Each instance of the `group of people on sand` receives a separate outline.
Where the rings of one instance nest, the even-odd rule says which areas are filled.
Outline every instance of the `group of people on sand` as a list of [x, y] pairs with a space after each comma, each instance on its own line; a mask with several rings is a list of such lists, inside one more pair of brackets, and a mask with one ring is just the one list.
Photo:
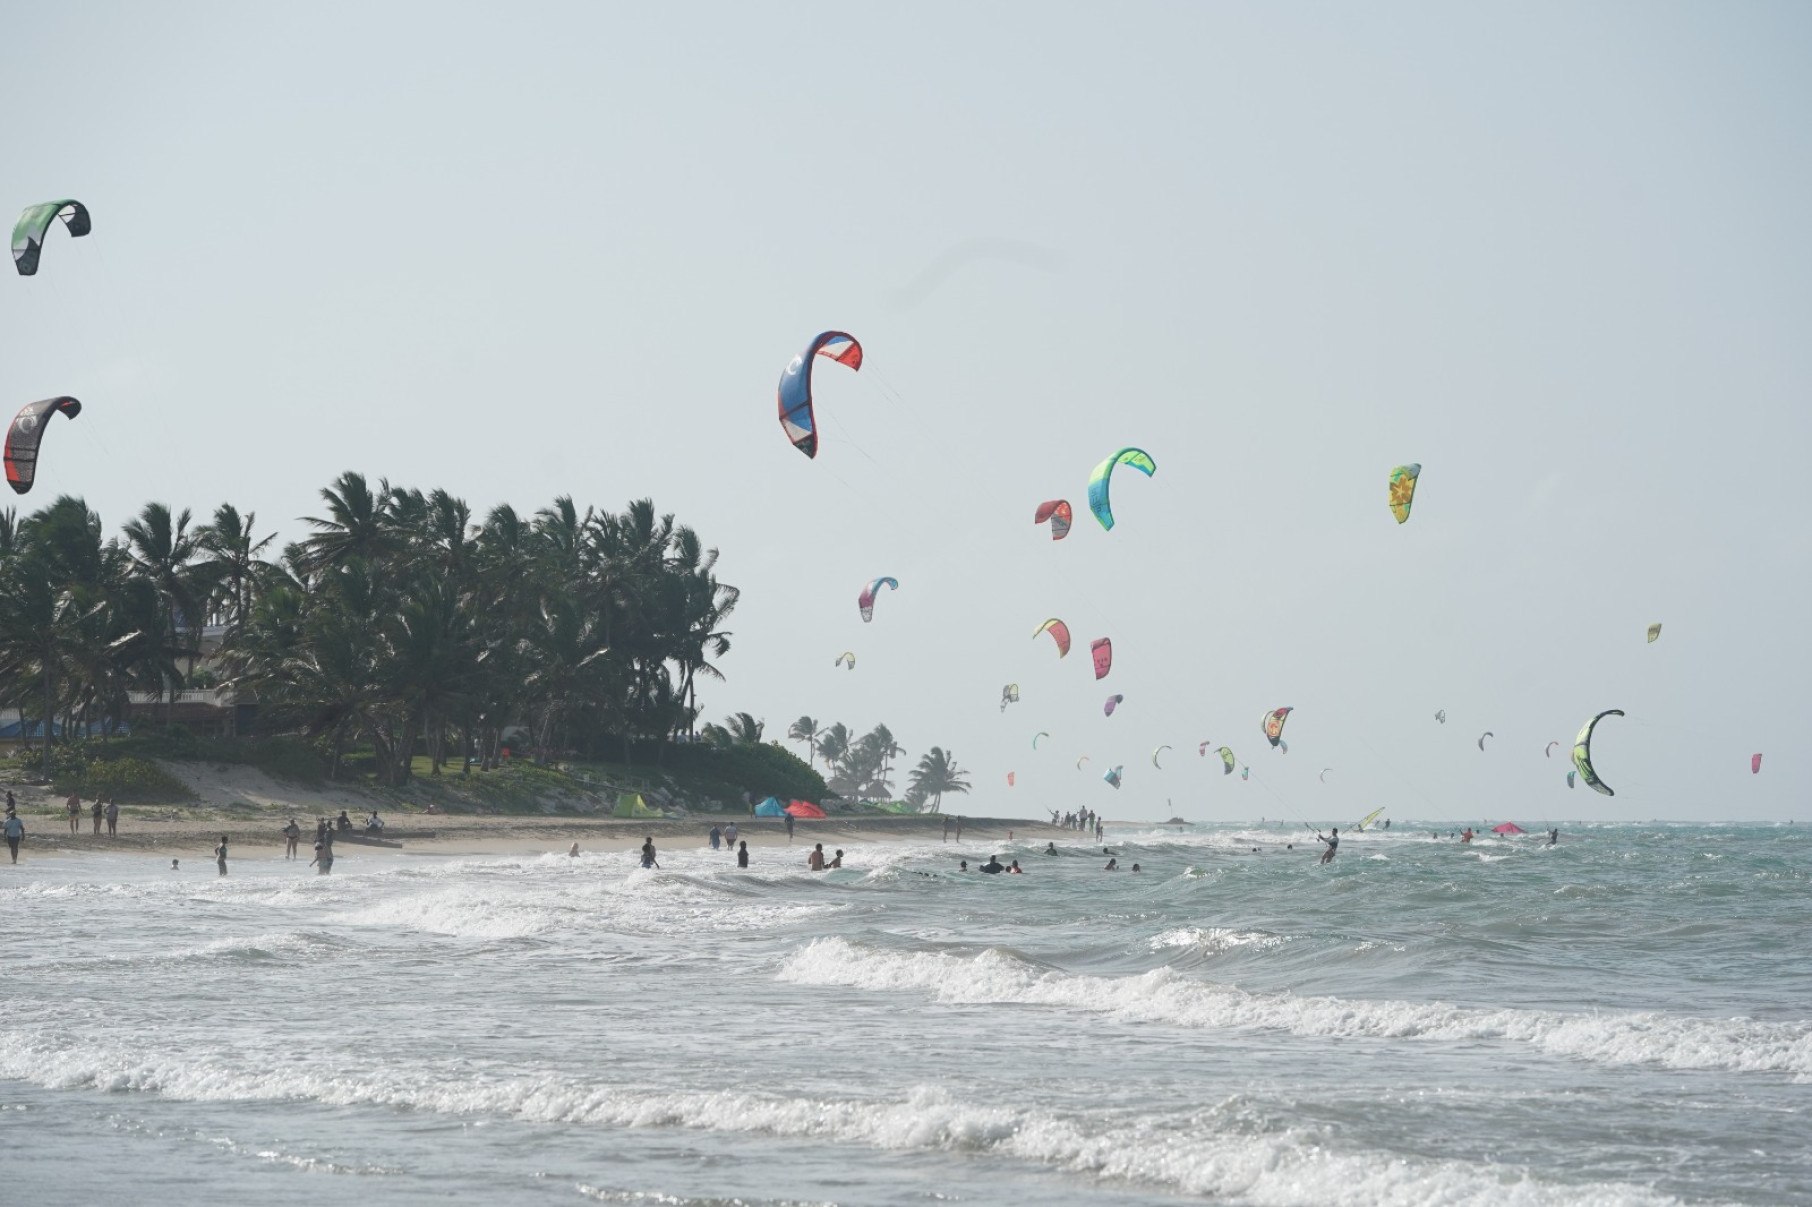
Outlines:
[[[104, 821], [109, 837], [116, 837], [119, 812], [117, 803], [110, 797], [104, 799], [97, 797], [87, 811], [92, 821], [92, 835], [99, 836]], [[79, 793], [72, 792], [67, 799], [65, 806], [71, 834], [79, 834], [84, 811]]]

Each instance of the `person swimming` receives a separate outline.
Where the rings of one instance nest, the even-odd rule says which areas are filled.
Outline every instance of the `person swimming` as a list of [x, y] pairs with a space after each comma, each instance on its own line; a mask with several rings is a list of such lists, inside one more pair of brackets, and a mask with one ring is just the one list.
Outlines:
[[1054, 856], [1058, 854], [1053, 841], [1047, 843], [1047, 850], [1043, 853], [1049, 856]]
[[1102, 870], [1108, 871], [1119, 870], [1117, 864], [1117, 858], [1110, 858]]
[[1019, 865], [1017, 858], [1011, 862], [1007, 870], [1011, 874], [1023, 874], [1023, 870]]
[[1135, 873], [1140, 873], [1142, 869], [1139, 863], [1135, 862], [1132, 866], [1130, 870]]

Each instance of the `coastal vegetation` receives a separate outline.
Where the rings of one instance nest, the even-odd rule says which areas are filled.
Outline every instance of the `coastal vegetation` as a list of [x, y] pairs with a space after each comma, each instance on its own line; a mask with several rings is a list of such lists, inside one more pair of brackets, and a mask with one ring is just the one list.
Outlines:
[[[824, 779], [777, 743], [763, 743], [760, 722], [744, 713], [698, 734], [697, 683], [724, 678], [717, 664], [731, 650], [730, 620], [740, 593], [714, 573], [718, 555], [691, 529], [643, 498], [616, 512], [581, 506], [565, 495], [527, 516], [505, 503], [476, 519], [466, 503], [443, 490], [406, 489], [348, 471], [323, 490], [306, 538], [277, 550], [251, 514], [225, 503], [203, 524], [163, 503], [149, 503], [112, 538], [83, 499], [65, 496], [24, 517], [0, 511], [0, 706], [17, 710], [41, 777], [88, 788], [126, 773], [95, 766], [154, 753], [248, 764], [291, 779], [360, 780], [397, 792], [419, 779], [491, 771], [507, 761], [568, 764], [580, 783], [598, 777], [585, 766], [652, 767], [737, 793], [757, 791], [819, 799]], [[200, 738], [171, 723], [185, 692], [212, 688], [240, 712], [236, 739]], [[181, 789], [139, 768], [128, 776], [149, 796], [178, 797]], [[137, 738], [121, 740], [121, 722], [130, 716]]]

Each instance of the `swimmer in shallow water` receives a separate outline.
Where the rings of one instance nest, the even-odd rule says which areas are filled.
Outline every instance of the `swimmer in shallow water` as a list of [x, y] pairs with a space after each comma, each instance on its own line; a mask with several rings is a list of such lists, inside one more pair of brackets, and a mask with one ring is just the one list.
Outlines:
[[1102, 870], [1109, 871], [1118, 870], [1116, 858], [1110, 858]]

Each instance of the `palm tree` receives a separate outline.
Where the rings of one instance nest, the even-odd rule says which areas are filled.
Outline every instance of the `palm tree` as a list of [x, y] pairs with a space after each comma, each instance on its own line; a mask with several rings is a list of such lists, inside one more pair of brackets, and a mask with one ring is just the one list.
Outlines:
[[392, 493], [387, 481], [381, 481], [377, 493], [372, 491], [363, 475], [348, 470], [320, 493], [328, 508], [326, 517], [303, 517], [317, 532], [303, 543], [306, 553], [305, 568], [313, 572], [355, 558], [374, 559], [386, 552], [390, 543], [387, 511]]
[[827, 771], [836, 772], [849, 753], [852, 735], [845, 723], [837, 722], [827, 729], [821, 731], [817, 744], [818, 754], [826, 759]]
[[[192, 514], [186, 509], [174, 517], [167, 505], [155, 502], [146, 504], [137, 518], [125, 524], [122, 529], [135, 571], [153, 584], [164, 603], [167, 644], [172, 656], [188, 655], [191, 668], [199, 649], [205, 587], [192, 564], [197, 548], [196, 536], [187, 530]], [[177, 681], [162, 686], [170, 691], [170, 708], [173, 704]]]
[[738, 744], [749, 745], [759, 745], [762, 739], [766, 723], [758, 720], [746, 712], [739, 712], [726, 717], [726, 725], [733, 738]]
[[808, 715], [802, 715], [788, 728], [788, 740], [799, 742], [805, 745], [808, 751], [808, 767], [812, 766], [818, 737], [821, 730], [816, 720]]
[[958, 766], [953, 755], [934, 745], [920, 760], [910, 777], [912, 790], [920, 796], [932, 798], [932, 812], [941, 812], [941, 797], [945, 792], [967, 794], [970, 788], [966, 772]]
[[215, 593], [216, 606], [224, 623], [231, 628], [243, 624], [251, 609], [252, 594], [257, 576], [268, 564], [259, 557], [276, 536], [254, 539], [255, 513], [248, 512], [242, 517], [234, 506], [222, 503], [216, 510], [212, 520], [194, 531], [196, 550], [207, 556], [194, 567], [198, 577]]

